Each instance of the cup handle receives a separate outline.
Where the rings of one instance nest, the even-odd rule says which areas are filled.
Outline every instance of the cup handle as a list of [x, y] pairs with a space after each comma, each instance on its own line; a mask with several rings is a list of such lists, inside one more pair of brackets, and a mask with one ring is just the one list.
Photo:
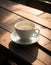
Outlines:
[[35, 29], [33, 37], [34, 36], [38, 36], [40, 34], [40, 30], [39, 29]]
[[35, 33], [40, 34], [40, 30], [39, 29], [35, 29]]

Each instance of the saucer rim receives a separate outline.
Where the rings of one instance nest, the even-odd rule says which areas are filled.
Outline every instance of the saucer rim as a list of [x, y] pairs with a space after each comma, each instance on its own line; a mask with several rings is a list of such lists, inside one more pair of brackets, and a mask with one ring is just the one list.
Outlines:
[[[36, 43], [39, 39], [40, 35], [39, 33], [38, 38], [36, 42], [29, 42], [29, 44], [24, 44], [20, 42], [19, 43], [15, 41], [12, 39], [13, 33], [16, 33], [16, 31], [13, 31], [11, 34], [11, 40], [15, 43], [21, 45], [30, 45]], [[18, 34], [17, 35], [19, 38]]]

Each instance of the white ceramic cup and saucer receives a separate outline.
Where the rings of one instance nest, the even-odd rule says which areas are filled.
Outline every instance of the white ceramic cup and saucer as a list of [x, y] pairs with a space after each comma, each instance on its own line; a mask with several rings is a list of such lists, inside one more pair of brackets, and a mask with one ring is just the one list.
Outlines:
[[14, 25], [15, 29], [15, 30], [16, 31], [12, 32], [11, 37], [11, 39], [15, 42], [19, 44], [22, 44], [27, 45], [32, 44], [38, 41], [39, 40], [40, 30], [39, 29], [35, 29], [35, 24], [33, 22], [29, 21], [22, 21], [18, 22]]

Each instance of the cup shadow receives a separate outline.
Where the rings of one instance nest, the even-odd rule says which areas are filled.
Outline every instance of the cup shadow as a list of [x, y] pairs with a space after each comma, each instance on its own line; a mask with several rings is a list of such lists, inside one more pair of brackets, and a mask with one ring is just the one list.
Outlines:
[[37, 48], [36, 43], [39, 43], [37, 42], [35, 43], [30, 45], [20, 45], [16, 43], [15, 44], [12, 40], [9, 44], [9, 49], [24, 59], [31, 63], [35, 61], [37, 59], [38, 51], [38, 46]]

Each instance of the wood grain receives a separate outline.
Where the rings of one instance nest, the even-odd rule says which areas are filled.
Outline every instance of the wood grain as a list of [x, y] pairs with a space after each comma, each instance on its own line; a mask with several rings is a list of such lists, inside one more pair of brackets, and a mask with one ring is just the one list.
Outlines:
[[10, 34], [10, 33], [0, 28], [0, 44], [4, 45], [7, 49], [10, 41], [11, 41]]
[[42, 36], [40, 36], [40, 38], [38, 42], [39, 44], [43, 46], [47, 44], [51, 44], [51, 41], [50, 41]]
[[51, 65], [51, 56], [47, 55], [47, 54], [40, 50], [39, 50], [37, 58], [41, 61], [47, 65]]
[[51, 43], [48, 44], [43, 46], [46, 48], [51, 51]]
[[9, 7], [9, 8], [13, 7], [12, 8], [12, 10], [16, 11], [14, 10], [19, 10], [24, 11], [31, 14], [38, 15], [44, 13], [44, 12], [39, 10], [35, 8], [34, 9], [30, 7], [20, 4], [11, 2], [12, 1], [5, 1], [5, 0], [2, 2], [1, 0], [1, 6], [3, 2], [4, 3], [5, 3], [10, 6], [12, 7]]
[[5, 10], [1, 8], [0, 9], [0, 16], [1, 14], [0, 18], [1, 20], [0, 24], [2, 24], [6, 26], [8, 26], [15, 22], [16, 22], [21, 19], [21, 17], [14, 14]]
[[41, 62], [37, 59], [36, 61], [31, 64], [33, 65], [45, 65], [45, 64]]
[[[1, 2], [0, 6], [1, 4], [1, 7], [5, 8], [12, 12], [13, 12], [17, 15], [19, 15], [23, 17], [27, 18], [35, 22], [35, 23], [39, 23], [37, 24], [42, 25], [50, 29], [51, 29], [51, 22], [49, 22], [46, 20], [34, 15], [27, 12], [28, 11], [23, 11], [19, 9], [14, 10], [16, 9], [14, 9], [18, 4], [10, 2], [10, 1], [5, 2], [7, 3]], [[22, 8], [21, 7], [21, 9], [22, 9]], [[29, 8], [28, 9], [29, 11]]]
[[51, 40], [51, 30], [48, 29], [42, 26], [35, 24], [35, 28], [39, 29], [40, 30], [40, 34], [44, 36], [50, 40]]
[[51, 22], [51, 14], [49, 13], [45, 13], [41, 15], [38, 16], [40, 17], [50, 22]]

